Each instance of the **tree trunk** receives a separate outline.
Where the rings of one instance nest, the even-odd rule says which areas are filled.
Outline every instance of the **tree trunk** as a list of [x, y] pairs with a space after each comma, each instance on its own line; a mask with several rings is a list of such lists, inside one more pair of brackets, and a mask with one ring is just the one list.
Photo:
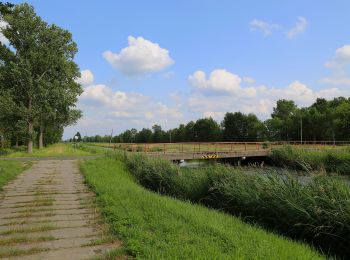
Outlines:
[[1, 144], [1, 148], [5, 148], [5, 139], [3, 135], [1, 134], [0, 133]]
[[33, 151], [33, 124], [32, 120], [31, 119], [28, 123], [28, 133], [29, 137], [28, 142], [28, 153], [32, 153]]
[[43, 138], [44, 132], [43, 134], [44, 130], [44, 128], [41, 124], [40, 126], [39, 141], [39, 149], [42, 149], [43, 147]]

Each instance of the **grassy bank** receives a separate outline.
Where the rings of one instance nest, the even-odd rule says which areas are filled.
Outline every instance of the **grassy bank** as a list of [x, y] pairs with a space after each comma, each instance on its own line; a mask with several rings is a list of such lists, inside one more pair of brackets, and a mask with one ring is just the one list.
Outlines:
[[348, 245], [350, 238], [350, 190], [348, 184], [335, 178], [327, 176], [320, 176], [312, 178], [303, 184], [293, 177], [289, 175], [282, 177], [273, 172], [262, 174], [258, 170], [247, 173], [242, 169], [219, 165], [197, 169], [182, 169], [164, 160], [148, 158], [138, 155], [130, 155], [127, 159], [127, 167], [141, 185], [156, 192], [185, 200], [189, 200], [231, 213], [242, 218], [247, 221], [256, 223], [285, 235], [302, 240], [306, 240], [315, 245], [325, 252], [342, 256], [350, 253]]
[[111, 226], [114, 234], [123, 240], [125, 248], [130, 255], [144, 259], [319, 259], [322, 257], [309, 247], [266, 232], [260, 229], [244, 223], [237, 218], [204, 207], [162, 196], [146, 190], [137, 184], [122, 162], [108, 158], [85, 161], [80, 167], [88, 183], [96, 193], [103, 212]]
[[5, 150], [1, 156], [0, 152], [0, 156], [5, 157], [11, 158], [22, 157], [49, 157], [72, 156], [83, 156], [94, 155], [94, 153], [90, 150], [91, 151], [86, 150], [82, 150], [85, 148], [80, 149], [80, 145], [75, 146], [72, 144], [57, 143], [59, 144], [54, 144], [49, 146], [42, 149], [34, 149], [32, 154], [28, 154], [25, 149], [25, 147], [14, 149], [7, 149], [5, 153]]
[[350, 147], [338, 150], [333, 149], [317, 150], [319, 151], [310, 150], [306, 150], [289, 146], [284, 146], [284, 147], [273, 149], [271, 155], [271, 160], [274, 165], [281, 166], [286, 166], [290, 168], [301, 170], [314, 171], [325, 171], [328, 173], [336, 173], [346, 175], [350, 175]]
[[10, 161], [0, 161], [0, 191], [2, 190], [3, 186], [7, 184], [8, 182], [12, 180], [20, 173], [31, 165], [29, 162], [23, 163], [24, 162]]

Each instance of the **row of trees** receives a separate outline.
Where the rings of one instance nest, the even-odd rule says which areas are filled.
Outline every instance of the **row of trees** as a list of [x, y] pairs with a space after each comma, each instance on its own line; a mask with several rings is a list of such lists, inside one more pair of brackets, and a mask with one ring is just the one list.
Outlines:
[[79, 68], [74, 61], [74, 57], [77, 52], [77, 46], [72, 39], [72, 35], [67, 31], [53, 24], [49, 25], [36, 14], [32, 6], [25, 4], [14, 5], [0, 2], [0, 18], [6, 26], [2, 29], [2, 33], [7, 39], [10, 44], [0, 43], [0, 126], [1, 146], [5, 146], [6, 141], [8, 145], [21, 144], [27, 144], [28, 152], [32, 152], [33, 142], [37, 139], [39, 148], [44, 147], [44, 142], [49, 143], [60, 141], [62, 136], [64, 127], [74, 123], [82, 116], [81, 111], [75, 109], [77, 98], [82, 92], [81, 86], [74, 80], [80, 76]]
[[279, 100], [271, 115], [271, 118], [264, 121], [259, 120], [255, 114], [245, 114], [240, 112], [230, 113], [226, 113], [221, 125], [211, 118], [202, 118], [194, 122], [192, 121], [186, 124], [181, 124], [176, 128], [165, 131], [158, 125], [154, 125], [151, 129], [143, 128], [140, 132], [135, 129], [128, 130], [114, 137], [108, 136], [102, 136], [84, 137], [83, 140], [89, 142], [114, 142], [126, 143], [171, 142], [208, 141], [242, 141], [246, 142], [251, 141], [301, 141], [350, 141], [350, 98], [339, 97], [329, 101], [319, 98], [310, 107], [300, 108], [292, 101], [288, 100]]

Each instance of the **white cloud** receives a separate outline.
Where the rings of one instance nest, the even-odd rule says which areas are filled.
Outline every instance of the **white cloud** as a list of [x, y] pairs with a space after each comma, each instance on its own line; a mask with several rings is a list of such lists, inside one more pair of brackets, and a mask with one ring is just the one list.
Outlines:
[[274, 30], [283, 29], [281, 30], [287, 31], [286, 34], [289, 39], [293, 39], [297, 37], [297, 36], [305, 31], [308, 26], [308, 22], [306, 18], [302, 17], [298, 17], [297, 21], [294, 27], [289, 30], [284, 29], [281, 25], [273, 23], [270, 23], [262, 20], [256, 19], [253, 20], [249, 23], [251, 32], [252, 31], [258, 31], [263, 32], [264, 36], [268, 36], [272, 34]]
[[92, 72], [89, 70], [83, 70], [82, 69], [80, 78], [76, 79], [76, 82], [80, 84], [84, 87], [87, 86], [92, 85], [94, 81], [94, 77]]
[[350, 45], [344, 45], [336, 50], [334, 57], [325, 63], [325, 67], [331, 70], [331, 75], [328, 77], [324, 78], [320, 80], [322, 84], [323, 83], [333, 85], [338, 85], [349, 86], [350, 84], [350, 77], [347, 73], [347, 68], [350, 64]]
[[345, 67], [350, 64], [350, 45], [344, 45], [336, 50], [335, 56], [330, 60], [326, 62], [325, 66], [328, 68], [333, 69], [341, 69]]
[[345, 77], [331, 76], [333, 77], [328, 77], [321, 79], [321, 83], [323, 83], [333, 85], [339, 85], [350, 86], [350, 77]]
[[249, 23], [251, 32], [252, 31], [260, 31], [266, 36], [267, 36], [271, 35], [273, 30], [280, 28], [281, 27], [277, 24], [269, 23], [268, 22], [256, 19], [254, 19]]
[[243, 77], [243, 82], [249, 85], [253, 85], [255, 83], [255, 79], [254, 79], [250, 77]]
[[[211, 116], [216, 119], [221, 120], [223, 116], [226, 112], [230, 112], [241, 111], [245, 113], [255, 113], [261, 118], [268, 118], [273, 108], [276, 104], [276, 100], [285, 99], [294, 100], [300, 106], [310, 106], [317, 98], [322, 97], [328, 99], [340, 96], [350, 96], [350, 91], [343, 91], [337, 88], [327, 88], [322, 90], [316, 91], [299, 81], [294, 81], [284, 88], [280, 88], [263, 86], [252, 86], [244, 88], [240, 86], [240, 76], [224, 70], [214, 70], [211, 75], [216, 71], [220, 71], [222, 73], [214, 73], [215, 77], [210, 76], [208, 80], [204, 72], [198, 71], [189, 76], [189, 82], [197, 90], [189, 97], [187, 105], [191, 113], [206, 117]], [[207, 89], [218, 92], [218, 95], [207, 95]], [[222, 93], [223, 89], [226, 92]]]
[[169, 55], [169, 50], [162, 48], [156, 43], [154, 43], [141, 37], [128, 36], [128, 47], [123, 48], [119, 53], [114, 53], [110, 51], [105, 51], [103, 54], [104, 58], [114, 67], [119, 70], [123, 73], [127, 75], [132, 76], [151, 73], [160, 71], [166, 68], [174, 63], [174, 62]]
[[288, 31], [287, 35], [289, 39], [297, 38], [296, 37], [296, 36], [304, 32], [308, 26], [308, 21], [303, 17], [298, 17], [298, 19], [294, 27]]
[[205, 72], [199, 70], [195, 72], [187, 78], [189, 82], [194, 88], [201, 90], [207, 90], [223, 92], [229, 92], [233, 93], [241, 88], [240, 83], [241, 85], [242, 79], [237, 75], [231, 73], [223, 69], [218, 69], [211, 72], [209, 77], [207, 80]]
[[2, 34], [2, 30], [5, 29], [8, 25], [8, 23], [7, 22], [0, 19], [0, 42], [3, 44], [7, 45], [9, 44], [9, 40]]

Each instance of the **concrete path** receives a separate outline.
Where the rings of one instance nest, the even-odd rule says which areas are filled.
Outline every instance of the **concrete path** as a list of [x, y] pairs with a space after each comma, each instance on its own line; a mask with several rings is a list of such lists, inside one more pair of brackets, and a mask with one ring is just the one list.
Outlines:
[[12, 158], [6, 157], [0, 157], [0, 160], [9, 161], [38, 161], [57, 160], [65, 160], [86, 159], [93, 159], [103, 157], [103, 155], [96, 155], [92, 156], [66, 156], [48, 157], [16, 157]]
[[93, 202], [94, 194], [89, 192], [78, 169], [78, 162], [74, 160], [47, 160], [36, 162], [30, 169], [19, 175], [17, 179], [4, 187], [4, 191], [0, 195], [0, 258], [23, 259], [88, 259], [102, 256], [111, 250], [120, 247], [121, 243], [117, 241], [112, 242], [107, 233], [107, 227], [100, 222], [98, 211]]

